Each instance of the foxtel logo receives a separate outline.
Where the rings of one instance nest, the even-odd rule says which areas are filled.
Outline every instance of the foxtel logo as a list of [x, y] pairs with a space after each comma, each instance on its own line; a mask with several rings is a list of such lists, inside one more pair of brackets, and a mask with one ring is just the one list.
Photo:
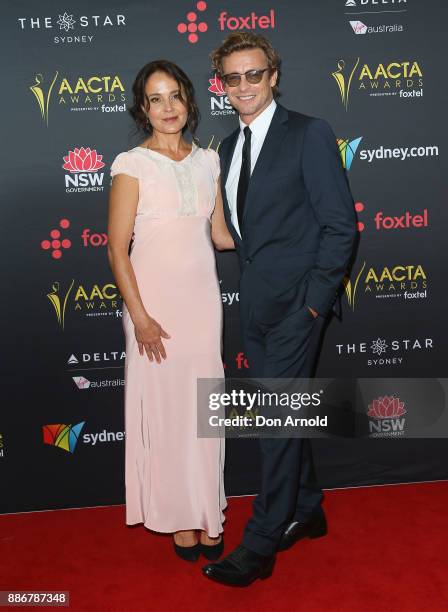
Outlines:
[[384, 216], [382, 211], [377, 212], [374, 218], [375, 226], [377, 230], [385, 229], [386, 230], [394, 229], [417, 228], [428, 227], [428, 210], [425, 208], [422, 214], [413, 214], [408, 211], [404, 214], [400, 216]]
[[257, 28], [264, 29], [275, 29], [275, 9], [270, 9], [269, 14], [259, 16], [253, 11], [247, 17], [235, 16], [228, 16], [227, 11], [222, 11], [219, 16], [218, 19], [220, 30], [223, 31], [226, 29], [233, 31], [238, 30], [253, 30]]

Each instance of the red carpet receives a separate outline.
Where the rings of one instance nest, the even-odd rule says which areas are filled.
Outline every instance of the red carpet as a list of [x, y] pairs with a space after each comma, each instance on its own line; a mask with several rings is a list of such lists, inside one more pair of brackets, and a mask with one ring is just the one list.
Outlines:
[[[0, 590], [68, 590], [71, 594], [71, 610], [140, 612], [145, 611], [170, 612], [176, 610], [244, 611], [254, 608], [259, 612], [292, 610], [307, 612], [411, 612], [425, 610], [439, 612], [448, 610], [448, 483], [435, 483], [329, 491], [324, 500], [330, 532], [327, 537], [298, 544], [288, 552], [279, 554], [273, 575], [269, 580], [257, 582], [247, 589], [234, 589], [209, 582], [200, 573], [202, 561], [191, 565], [176, 558], [172, 551], [170, 537], [153, 534], [141, 527], [128, 528], [124, 526], [124, 506], [0, 516]], [[244, 524], [250, 513], [251, 498], [229, 499], [226, 530], [226, 552], [239, 542]]]

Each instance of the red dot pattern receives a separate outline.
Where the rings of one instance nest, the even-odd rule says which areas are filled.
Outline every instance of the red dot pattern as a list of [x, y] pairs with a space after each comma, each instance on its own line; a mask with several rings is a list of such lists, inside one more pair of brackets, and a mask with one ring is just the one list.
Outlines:
[[[199, 37], [197, 33], [198, 31], [202, 33], [206, 32], [208, 29], [208, 25], [204, 22], [196, 23], [198, 16], [194, 11], [187, 12], [186, 18], [188, 23], [182, 22], [178, 23], [177, 27], [177, 31], [181, 34], [188, 32], [187, 38], [189, 42], [193, 44], [197, 43]], [[206, 10], [208, 4], [204, 1], [201, 0], [196, 3], [197, 10], [202, 12]]]
[[[60, 259], [62, 256], [62, 249], [68, 249], [73, 245], [69, 239], [65, 238], [61, 240], [61, 231], [55, 228], [50, 231], [50, 236], [51, 240], [46, 239], [46, 240], [41, 241], [41, 248], [44, 250], [48, 250], [52, 249], [51, 255], [53, 259]], [[63, 229], [68, 229], [70, 226], [70, 221], [67, 219], [61, 219], [59, 223], [59, 227]]]
[[[355, 211], [358, 213], [363, 212], [365, 207], [363, 203], [361, 202], [356, 202], [355, 205]], [[359, 221], [357, 223], [357, 230], [360, 232], [364, 231], [365, 227], [365, 225], [363, 222]]]

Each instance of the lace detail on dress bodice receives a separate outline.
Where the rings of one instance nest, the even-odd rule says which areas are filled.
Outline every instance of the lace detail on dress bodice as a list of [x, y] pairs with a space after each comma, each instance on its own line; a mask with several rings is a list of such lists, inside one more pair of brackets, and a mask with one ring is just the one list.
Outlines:
[[177, 182], [179, 193], [179, 201], [180, 203], [178, 211], [179, 216], [188, 216], [197, 214], [198, 210], [198, 195], [194, 179], [191, 170], [191, 166], [188, 159], [184, 161], [188, 162], [182, 164], [176, 163], [172, 164], [172, 168]]

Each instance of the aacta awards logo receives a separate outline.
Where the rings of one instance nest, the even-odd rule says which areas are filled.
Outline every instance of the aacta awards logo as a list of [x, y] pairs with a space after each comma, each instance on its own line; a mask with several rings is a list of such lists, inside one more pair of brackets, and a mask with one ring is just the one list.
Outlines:
[[54, 446], [73, 454], [76, 448], [80, 434], [86, 422], [84, 421], [74, 425], [58, 424], [43, 425], [42, 429], [43, 437], [43, 443], [49, 445]]
[[80, 284], [74, 289], [75, 283], [74, 278], [65, 291], [57, 280], [52, 285], [52, 290], [46, 295], [53, 307], [56, 318], [61, 329], [65, 330], [65, 321], [67, 313], [71, 311], [89, 318], [108, 317], [122, 318], [122, 310], [121, 297], [115, 283], [93, 284]]
[[102, 161], [103, 156], [98, 154], [96, 150], [88, 147], [80, 147], [68, 151], [67, 155], [63, 157], [64, 163], [62, 168], [69, 172], [65, 176], [65, 185], [67, 193], [80, 192], [103, 191], [103, 186], [104, 172], [99, 172], [105, 165]]
[[2, 433], [0, 433], [0, 459], [5, 457], [4, 452], [5, 448], [4, 437]]
[[87, 76], [70, 79], [66, 77], [59, 81], [59, 71], [52, 74], [37, 73], [34, 78], [34, 82], [29, 88], [35, 97], [42, 118], [48, 127], [49, 121], [50, 102], [57, 100], [59, 106], [76, 112], [99, 111], [105, 113], [126, 112], [126, 93], [120, 77], [117, 75]]
[[58, 34], [52, 37], [53, 43], [58, 44], [80, 44], [91, 43], [98, 32], [118, 28], [124, 28], [126, 25], [125, 15], [121, 14], [79, 16], [65, 12], [56, 16], [43, 16], [19, 17], [17, 21], [21, 32], [26, 34], [31, 31], [45, 33], [54, 34], [55, 30]]
[[369, 418], [369, 437], [395, 437], [404, 435], [405, 423], [404, 415], [406, 414], [405, 403], [397, 397], [391, 396], [383, 396], [373, 400], [371, 404], [369, 404], [367, 414]]
[[414, 60], [373, 64], [363, 64], [359, 70], [360, 57], [353, 61], [348, 63], [343, 59], [338, 60], [336, 70], [330, 73], [337, 85], [343, 107], [348, 110], [352, 87], [373, 97], [397, 96], [402, 99], [414, 98], [423, 96], [423, 72], [419, 63]]
[[399, 299], [410, 300], [427, 298], [428, 277], [422, 265], [400, 265], [380, 267], [371, 266], [364, 275], [367, 266], [364, 260], [359, 271], [353, 280], [346, 276], [343, 281], [345, 293], [349, 305], [353, 311], [357, 305], [357, 294], [360, 283], [363, 288], [363, 294], [369, 296], [373, 296], [378, 299]]
[[214, 77], [209, 80], [209, 84], [208, 91], [212, 94], [210, 97], [210, 111], [212, 116], [222, 116], [235, 114], [235, 111], [231, 105], [225, 91], [223, 83], [218, 74], [216, 73]]

